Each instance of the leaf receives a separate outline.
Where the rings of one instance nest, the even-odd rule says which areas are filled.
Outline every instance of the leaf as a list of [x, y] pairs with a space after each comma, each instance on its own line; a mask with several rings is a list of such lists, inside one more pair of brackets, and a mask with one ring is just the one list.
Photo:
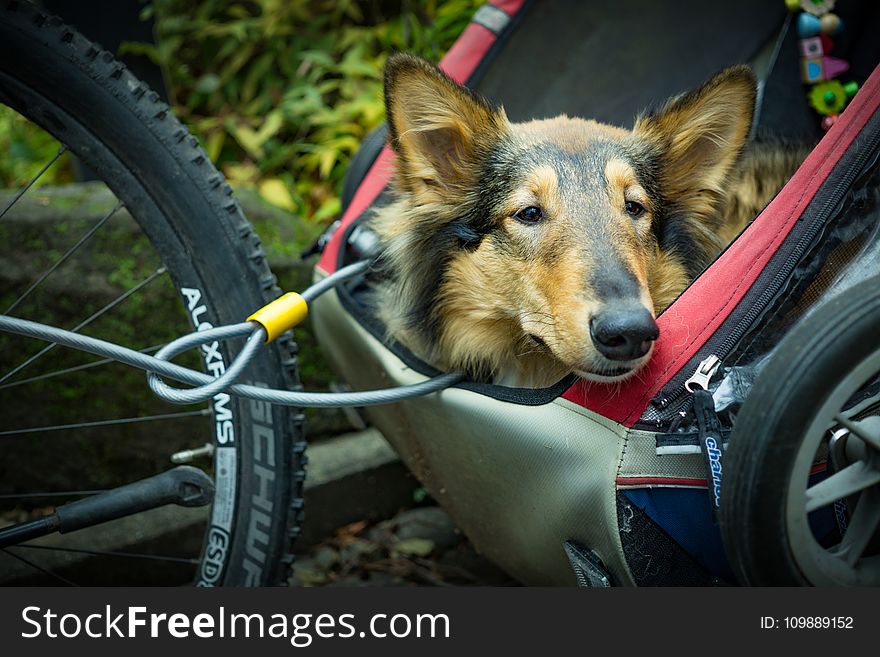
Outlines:
[[280, 130], [284, 123], [284, 119], [281, 111], [275, 111], [266, 116], [266, 120], [260, 128], [256, 135], [259, 145], [261, 145], [276, 134]]
[[327, 574], [323, 573], [316, 569], [311, 569], [304, 567], [297, 567], [296, 574], [296, 579], [299, 585], [305, 587], [324, 585], [328, 580]]
[[263, 199], [276, 206], [290, 211], [294, 211], [296, 207], [293, 199], [287, 187], [281, 179], [277, 178], [270, 178], [262, 181], [259, 186], [259, 192]]
[[207, 95], [215, 92], [220, 87], [220, 77], [212, 73], [208, 73], [201, 76], [196, 83], [194, 89], [197, 93], [201, 93]]
[[337, 152], [331, 148], [327, 148], [322, 150], [318, 156], [318, 165], [320, 174], [323, 179], [327, 179], [329, 176], [331, 171], [337, 162], [338, 156]]
[[251, 101], [257, 93], [261, 85], [266, 83], [267, 76], [274, 62], [275, 56], [273, 52], [266, 52], [248, 67], [248, 71], [242, 89], [242, 101], [247, 102]]
[[123, 41], [119, 46], [116, 54], [121, 57], [128, 54], [141, 55], [148, 57], [154, 63], [161, 63], [161, 59], [158, 48], [151, 44], [136, 42]]
[[242, 148], [252, 157], [259, 160], [263, 157], [263, 151], [261, 147], [261, 142], [256, 131], [245, 125], [238, 124], [234, 126], [232, 130], [232, 135]]
[[429, 539], [419, 538], [409, 538], [401, 541], [395, 544], [393, 548], [395, 551], [401, 554], [425, 557], [429, 555], [435, 548], [435, 543]]
[[206, 150], [210, 159], [214, 162], [218, 161], [223, 146], [225, 142], [226, 132], [222, 130], [218, 130], [210, 134], [206, 144]]
[[228, 163], [223, 166], [223, 173], [229, 181], [245, 186], [252, 186], [258, 174], [256, 167], [250, 162], [242, 163]]
[[313, 215], [312, 220], [316, 222], [320, 222], [326, 219], [333, 217], [338, 216], [341, 211], [341, 200], [335, 196], [323, 202]]

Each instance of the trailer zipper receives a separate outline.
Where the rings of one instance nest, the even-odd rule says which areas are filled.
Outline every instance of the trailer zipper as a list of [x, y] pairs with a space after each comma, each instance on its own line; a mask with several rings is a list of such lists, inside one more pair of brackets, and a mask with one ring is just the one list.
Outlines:
[[[853, 162], [849, 164], [841, 179], [829, 192], [828, 197], [798, 240], [796, 246], [777, 267], [772, 279], [765, 287], [758, 299], [751, 303], [747, 314], [724, 335], [720, 343], [714, 344], [711, 338], [691, 361], [701, 357], [705, 359], [707, 350], [721, 361], [728, 356], [739, 341], [768, 308], [801, 261], [808, 248], [826, 225], [855, 181], [876, 165], [880, 151], [880, 128], [876, 124], [880, 123], [880, 113], [875, 113], [862, 130], [867, 139], [861, 144], [857, 140], [848, 148], [857, 149]], [[661, 390], [652, 408], [645, 415], [653, 425], [662, 425], [687, 408], [690, 399], [684, 395], [687, 391], [682, 384], [682, 379], [690, 369], [685, 367]]]
[[707, 471], [707, 486], [713, 517], [717, 523], [720, 507], [722, 483], [724, 450], [723, 441], [723, 428], [716, 412], [712, 394], [709, 390], [710, 380], [721, 364], [720, 358], [714, 354], [701, 361], [692, 377], [687, 378], [684, 389], [691, 394], [693, 401], [693, 410], [696, 421], [698, 441]]

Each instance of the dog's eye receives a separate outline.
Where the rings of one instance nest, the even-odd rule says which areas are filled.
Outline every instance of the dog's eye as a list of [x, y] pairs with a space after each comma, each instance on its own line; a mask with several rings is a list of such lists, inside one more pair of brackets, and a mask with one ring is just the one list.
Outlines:
[[645, 214], [646, 210], [640, 203], [633, 201], [626, 201], [625, 206], [624, 206], [627, 213], [634, 218], [640, 217]]
[[533, 206], [529, 206], [517, 212], [514, 217], [524, 223], [536, 223], [544, 218], [544, 213], [539, 207]]

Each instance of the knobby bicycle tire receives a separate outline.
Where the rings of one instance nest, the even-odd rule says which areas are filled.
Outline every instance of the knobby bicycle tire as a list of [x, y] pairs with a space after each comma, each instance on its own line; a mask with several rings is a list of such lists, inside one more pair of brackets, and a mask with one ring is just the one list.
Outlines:
[[[106, 183], [142, 228], [171, 276], [194, 327], [238, 322], [280, 293], [258, 239], [225, 181], [196, 140], [173, 115], [168, 106], [109, 53], [60, 20], [25, 2], [12, 0], [0, 3], [0, 101], [55, 136]], [[195, 582], [199, 585], [272, 585], [286, 582], [293, 559], [291, 547], [303, 517], [302, 500], [305, 460], [301, 412], [261, 403], [219, 397], [212, 403], [215, 450], [214, 461], [216, 492]], [[294, 389], [299, 386], [295, 344], [288, 333], [259, 355], [249, 368], [247, 380], [258, 385]], [[220, 351], [227, 364], [233, 356], [225, 346]]]
[[[791, 487], [807, 477], [806, 470], [796, 473], [795, 465], [817, 413], [838, 388], [850, 380], [856, 367], [878, 350], [877, 327], [880, 317], [880, 278], [873, 277], [836, 296], [797, 326], [785, 337], [755, 383], [737, 419], [726, 456], [724, 488], [722, 494], [720, 528], [726, 552], [741, 583], [756, 586], [817, 585], [805, 575], [794, 553], [787, 517]], [[814, 448], [808, 450], [809, 464], [814, 455]]]

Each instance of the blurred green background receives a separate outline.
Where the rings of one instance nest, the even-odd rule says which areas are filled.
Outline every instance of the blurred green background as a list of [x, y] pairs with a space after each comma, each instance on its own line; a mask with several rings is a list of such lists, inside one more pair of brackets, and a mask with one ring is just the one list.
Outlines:
[[[173, 110], [200, 140], [210, 156], [235, 187], [256, 189], [264, 199], [301, 217], [310, 236], [338, 213], [340, 188], [346, 167], [366, 134], [384, 120], [381, 80], [384, 63], [391, 51], [408, 50], [437, 62], [469, 21], [480, 0], [256, 0], [248, 2], [221, 0], [153, 0], [141, 9], [141, 19], [153, 21], [155, 43], [123, 42], [117, 54], [145, 54], [162, 69]], [[10, 155], [0, 159], [0, 187], [15, 187], [32, 174], [36, 164], [45, 162], [56, 151], [55, 141], [0, 106], [0, 151]], [[70, 165], [54, 167], [39, 183], [55, 184], [73, 179]], [[295, 245], [272, 244], [293, 254]], [[77, 27], [89, 36], [89, 24]]]

